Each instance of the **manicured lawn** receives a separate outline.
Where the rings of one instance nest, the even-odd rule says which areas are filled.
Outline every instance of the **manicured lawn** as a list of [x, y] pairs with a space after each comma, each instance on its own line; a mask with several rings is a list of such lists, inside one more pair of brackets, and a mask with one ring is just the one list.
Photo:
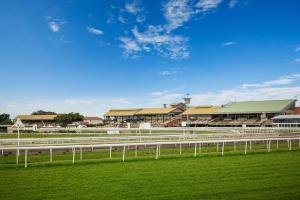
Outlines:
[[0, 199], [194, 199], [300, 199], [300, 151], [294, 151], [286, 152], [256, 153], [245, 155], [209, 156], [194, 158], [190, 157], [174, 158], [131, 160], [123, 163], [118, 160], [114, 161], [83, 161], [74, 165], [67, 161], [55, 164], [33, 164], [27, 168], [11, 166], [0, 166]]

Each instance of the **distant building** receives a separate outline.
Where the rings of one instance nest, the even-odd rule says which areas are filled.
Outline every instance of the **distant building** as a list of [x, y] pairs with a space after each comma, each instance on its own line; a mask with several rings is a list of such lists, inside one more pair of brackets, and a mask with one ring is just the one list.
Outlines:
[[103, 124], [103, 119], [99, 117], [84, 117], [84, 119], [83, 123], [87, 125], [96, 125]]
[[47, 126], [55, 124], [55, 118], [58, 116], [56, 115], [20, 115], [16, 116], [16, 119], [20, 119], [24, 124], [28, 125], [37, 124], [38, 127], [45, 126]]
[[287, 99], [285, 100], [274, 100], [256, 101], [252, 101], [232, 102], [225, 105], [220, 108], [214, 115], [214, 120], [209, 123], [209, 125], [214, 126], [272, 126], [272, 118], [275, 116], [280, 115], [293, 114], [295, 107], [296, 99]]
[[104, 116], [106, 121], [108, 121], [114, 124], [120, 124], [129, 122], [133, 124], [136, 123], [144, 122], [148, 122], [152, 123], [153, 126], [164, 126], [164, 124], [169, 122], [175, 118], [173, 117], [180, 116], [178, 115], [185, 111], [185, 104], [181, 103], [175, 103], [168, 107], [165, 105], [161, 108], [146, 108], [124, 109], [112, 109], [107, 112]]
[[286, 99], [284, 100], [247, 101], [232, 102], [222, 106], [199, 106], [187, 107], [187, 105], [183, 103], [172, 103], [169, 108], [165, 105], [161, 108], [147, 108], [125, 109], [114, 109], [110, 110], [104, 115], [106, 120], [112, 125], [118, 125], [129, 122], [135, 124], [143, 122], [150, 122], [154, 126], [180, 126], [181, 122], [185, 122], [186, 126], [196, 126], [219, 127], [247, 127], [272, 126], [272, 117], [279, 115], [287, 115], [294, 114], [298, 109], [295, 107], [296, 99]]
[[272, 118], [273, 122], [273, 126], [276, 127], [289, 127], [287, 128], [294, 127], [300, 127], [300, 115], [279, 115], [277, 116], [276, 116]]

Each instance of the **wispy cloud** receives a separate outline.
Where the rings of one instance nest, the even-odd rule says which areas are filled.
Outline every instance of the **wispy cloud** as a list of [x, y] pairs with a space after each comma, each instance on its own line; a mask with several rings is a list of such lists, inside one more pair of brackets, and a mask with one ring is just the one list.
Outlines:
[[299, 52], [300, 50], [300, 46], [296, 48], [295, 51], [295, 52]]
[[238, 3], [238, 0], [230, 0], [228, 4], [229, 9], [230, 8], [234, 8]]
[[57, 22], [53, 21], [52, 21], [48, 23], [49, 27], [49, 29], [53, 32], [58, 32], [60, 30], [60, 26]]
[[187, 38], [179, 36], [166, 33], [161, 26], [149, 26], [145, 32], [141, 32], [135, 27], [131, 30], [134, 38], [127, 38], [121, 37], [120, 39], [123, 43], [121, 47], [125, 50], [125, 54], [128, 55], [128, 53], [133, 55], [140, 51], [144, 51], [148, 52], [151, 50], [155, 50], [160, 55], [173, 59], [188, 58], [189, 54], [186, 44]]
[[101, 30], [93, 27], [87, 27], [87, 30], [91, 33], [97, 35], [102, 35], [105, 33]]
[[228, 89], [215, 92], [211, 92], [192, 95], [192, 104], [195, 105], [220, 105], [225, 104], [231, 101], [236, 101], [259, 100], [281, 99], [294, 98], [300, 95], [300, 87], [296, 86], [297, 87], [267, 87], [261, 88], [241, 89], [243, 88], [237, 89]]
[[137, 14], [137, 13], [142, 11], [143, 9], [140, 7], [139, 6], [140, 2], [136, 0], [135, 0], [131, 2], [127, 2], [125, 5], [125, 10], [129, 13], [133, 14]]
[[[294, 98], [300, 95], [300, 86], [292, 86], [291, 84], [300, 79], [300, 74], [290, 74], [292, 75], [283, 76], [277, 79], [263, 82], [264, 83], [252, 84], [242, 84], [241, 86], [222, 90], [218, 91], [212, 91], [204, 93], [196, 94], [191, 94], [192, 100], [192, 105], [221, 105], [233, 101], [259, 100], [276, 99], [281, 99]], [[184, 95], [183, 93], [170, 90], [164, 90], [151, 93], [151, 103], [156, 105], [160, 105], [164, 103], [167, 103], [181, 100]]]
[[[142, 28], [135, 26], [131, 29], [131, 36], [127, 35], [119, 38], [122, 43], [120, 46], [123, 50], [124, 55], [127, 57], [131, 56], [136, 57], [138, 52], [155, 52], [159, 55], [172, 59], [185, 59], [189, 58], [188, 41], [188, 37], [176, 34], [173, 34], [173, 31], [179, 28], [189, 21], [195, 16], [199, 14], [203, 15], [217, 8], [223, 0], [201, 0], [197, 1], [191, 0], [168, 0], [163, 6], [163, 13], [166, 20], [166, 23], [155, 25], [148, 25]], [[137, 4], [133, 2], [125, 4], [125, 10], [132, 14], [136, 14], [142, 10], [141, 8], [137, 7]], [[145, 19], [141, 15], [136, 17], [136, 22], [144, 22]], [[122, 23], [126, 23], [125, 19], [123, 18], [118, 20]], [[123, 16], [120, 14], [119, 18]]]
[[199, 13], [205, 14], [217, 8], [222, 2], [222, 0], [200, 0], [196, 5], [197, 9], [198, 8], [196, 12]]
[[125, 18], [123, 16], [119, 16], [118, 19], [118, 21], [124, 24], [126, 24], [127, 23]]
[[238, 44], [237, 43], [233, 41], [229, 41], [222, 43], [221, 46], [225, 47], [230, 46]]
[[178, 70], [161, 70], [163, 71], [159, 71], [158, 74], [161, 76], [170, 76], [174, 75], [178, 73]]
[[161, 91], [153, 92], [151, 94], [151, 104], [154, 105], [158, 106], [163, 104], [172, 102], [180, 100], [184, 95], [184, 94], [173, 92], [166, 90], [165, 91]]
[[270, 81], [266, 81], [262, 83], [257, 83], [247, 84], [247, 83], [242, 85], [241, 88], [257, 88], [268, 87], [282, 85], [288, 85], [298, 80], [300, 80], [300, 74], [290, 74], [292, 75], [283, 76], [278, 79], [272, 80]]
[[66, 22], [66, 21], [56, 18], [51, 17], [53, 16], [49, 16], [46, 18], [48, 21], [48, 27], [51, 31], [55, 33], [55, 32], [59, 32], [61, 28]]
[[181, 26], [186, 22], [189, 21], [194, 14], [193, 8], [190, 1], [188, 0], [169, 0], [164, 6], [164, 15], [168, 23], [165, 25], [167, 32], [169, 32]]
[[300, 58], [296, 58], [294, 61], [294, 62], [299, 63], [300, 63]]
[[137, 42], [133, 39], [126, 37], [120, 37], [119, 40], [123, 43], [119, 46], [125, 51], [123, 52], [125, 57], [127, 57], [131, 55], [136, 55], [136, 53], [142, 50]]
[[[4, 103], [0, 104], [1, 108], [5, 113], [9, 113], [14, 116], [21, 114], [29, 114], [35, 111], [40, 110], [50, 110], [59, 113], [78, 112], [84, 115], [89, 116], [101, 116], [107, 111], [112, 108], [121, 108], [132, 107], [132, 101], [126, 98], [107, 98], [101, 97], [103, 98], [80, 98], [68, 99], [70, 98], [64, 99], [44, 99], [34, 98], [29, 101], [22, 100]], [[97, 107], [97, 109], [94, 108]]]

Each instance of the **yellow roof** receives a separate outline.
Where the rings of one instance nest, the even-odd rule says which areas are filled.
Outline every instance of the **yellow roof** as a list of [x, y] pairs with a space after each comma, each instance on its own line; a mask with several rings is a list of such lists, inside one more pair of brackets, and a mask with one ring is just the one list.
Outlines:
[[194, 106], [196, 107], [191, 107], [186, 110], [186, 111], [181, 114], [183, 115], [195, 115], [208, 114], [212, 114], [216, 112], [219, 108], [218, 106]]
[[54, 118], [58, 115], [20, 115], [16, 116], [16, 119], [20, 118], [18, 119], [22, 120], [54, 120]]
[[178, 108], [167, 107], [169, 108], [145, 108], [136, 113], [136, 115], [147, 115], [162, 114], [167, 114], [177, 109]]
[[117, 116], [132, 116], [137, 113], [137, 112], [141, 110], [142, 109], [113, 109], [109, 110], [106, 114], [105, 112], [105, 116], [112, 116], [110, 117]]

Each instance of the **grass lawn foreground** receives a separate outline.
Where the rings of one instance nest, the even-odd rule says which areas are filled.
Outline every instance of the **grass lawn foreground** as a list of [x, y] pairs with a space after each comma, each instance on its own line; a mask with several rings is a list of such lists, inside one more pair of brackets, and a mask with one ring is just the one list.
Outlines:
[[28, 168], [7, 166], [0, 167], [0, 199], [122, 199], [300, 199], [300, 152], [296, 151], [286, 152], [260, 153], [245, 155], [234, 155], [221, 157], [217, 156], [211, 156], [196, 158], [187, 157], [183, 158], [165, 158], [158, 160], [141, 159], [124, 162], [114, 161], [108, 162], [104, 161], [100, 162], [87, 161], [73, 165], [69, 163], [52, 165], [38, 164]]

